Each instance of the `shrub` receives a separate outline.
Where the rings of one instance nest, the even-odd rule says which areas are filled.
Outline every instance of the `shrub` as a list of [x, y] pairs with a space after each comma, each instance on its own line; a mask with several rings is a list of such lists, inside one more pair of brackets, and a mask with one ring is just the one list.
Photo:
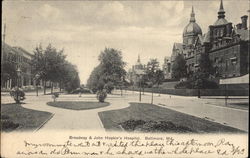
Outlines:
[[124, 129], [130, 131], [134, 131], [137, 126], [141, 126], [146, 123], [144, 120], [127, 120], [129, 121], [122, 122], [121, 125]]
[[119, 124], [127, 131], [133, 131], [150, 132], [174, 132], [183, 133], [194, 132], [194, 130], [189, 128], [189, 127], [175, 125], [173, 122], [169, 121], [155, 121], [151, 120], [147, 121], [141, 120], [129, 120]]
[[191, 80], [183, 81], [175, 85], [175, 88], [178, 89], [215, 89], [219, 88], [218, 84], [216, 82], [206, 79], [197, 79], [195, 80]]
[[55, 103], [56, 99], [57, 98], [59, 97], [59, 93], [54, 93], [53, 92], [52, 97]]
[[193, 89], [193, 85], [192, 81], [188, 80], [189, 81], [184, 81], [180, 82], [174, 86], [176, 89]]
[[86, 88], [77, 88], [77, 89], [72, 91], [71, 94], [80, 94], [78, 93], [90, 94], [91, 92], [92, 91]]
[[18, 125], [20, 124], [13, 123], [12, 121], [8, 120], [1, 120], [1, 130], [6, 131], [10, 131], [15, 129], [20, 126]]
[[14, 98], [14, 99], [16, 103], [20, 103], [20, 101], [25, 99], [25, 94], [23, 90], [17, 87], [17, 88], [12, 89], [10, 92], [10, 96], [13, 98]]
[[99, 101], [100, 102], [104, 102], [105, 98], [107, 97], [107, 93], [104, 91], [98, 91], [97, 94], [97, 98]]

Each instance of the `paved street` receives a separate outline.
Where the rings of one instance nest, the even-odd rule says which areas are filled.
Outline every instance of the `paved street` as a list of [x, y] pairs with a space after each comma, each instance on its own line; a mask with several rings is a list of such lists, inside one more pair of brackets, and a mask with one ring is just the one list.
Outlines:
[[[104, 130], [103, 126], [98, 116], [98, 112], [119, 109], [125, 108], [129, 106], [129, 102], [139, 102], [139, 96], [138, 92], [134, 92], [128, 91], [121, 96], [119, 91], [113, 95], [109, 95], [106, 100], [106, 101], [110, 103], [110, 106], [94, 109], [78, 111], [72, 110], [53, 107], [46, 104], [47, 102], [52, 101], [51, 95], [41, 95], [37, 98], [34, 93], [28, 93], [25, 102], [27, 104], [22, 104], [23, 107], [30, 109], [49, 112], [55, 115], [38, 131], [49, 130], [66, 129], [71, 130], [80, 129], [89, 130], [93, 129], [105, 131]], [[159, 97], [156, 93], [154, 96], [154, 104], [171, 109], [184, 113], [213, 121], [243, 130], [248, 132], [248, 110], [238, 109], [208, 104], [206, 99], [198, 99], [197, 97], [193, 97], [173, 96], [162, 94]], [[95, 95], [89, 94], [80, 96], [76, 95], [60, 95], [57, 101], [97, 101]], [[142, 95], [142, 103], [151, 103], [151, 93], [145, 93], [145, 95]], [[2, 96], [2, 103], [14, 102], [9, 96]]]

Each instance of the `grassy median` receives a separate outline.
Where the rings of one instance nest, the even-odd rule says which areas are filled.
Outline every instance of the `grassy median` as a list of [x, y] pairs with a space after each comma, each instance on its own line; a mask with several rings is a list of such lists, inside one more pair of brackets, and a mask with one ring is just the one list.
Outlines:
[[106, 102], [102, 103], [100, 102], [92, 102], [76, 101], [57, 101], [55, 102], [48, 102], [47, 104], [51, 106], [61, 108], [75, 110], [85, 110], [99, 108], [105, 107], [109, 105], [110, 105], [110, 104]]
[[34, 130], [40, 127], [43, 123], [49, 119], [52, 115], [51, 113], [33, 110], [28, 109], [24, 108], [19, 104], [12, 103], [14, 104], [1, 104], [1, 130], [5, 132], [15, 131], [13, 130], [19, 131]]
[[157, 132], [182, 133], [218, 133], [222, 132], [231, 133], [241, 133], [245, 131], [243, 131], [217, 123], [182, 113], [166, 108], [160, 107], [155, 105], [143, 103], [133, 103], [128, 107], [123, 109], [101, 112], [100, 111], [99, 116], [106, 130], [121, 130], [123, 129], [127, 131]]

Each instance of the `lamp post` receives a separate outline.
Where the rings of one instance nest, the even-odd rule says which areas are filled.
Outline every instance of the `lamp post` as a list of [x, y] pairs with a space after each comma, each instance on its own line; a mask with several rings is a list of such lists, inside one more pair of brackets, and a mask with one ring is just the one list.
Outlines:
[[17, 86], [19, 89], [19, 79], [21, 75], [21, 71], [19, 67], [18, 66], [17, 73]]
[[16, 103], [19, 103], [20, 99], [19, 101], [19, 78], [21, 74], [21, 71], [19, 67], [18, 66], [17, 73], [17, 84], [16, 97]]
[[141, 82], [142, 76], [140, 74], [139, 79], [139, 83], [140, 89], [139, 98], [140, 103], [141, 101]]

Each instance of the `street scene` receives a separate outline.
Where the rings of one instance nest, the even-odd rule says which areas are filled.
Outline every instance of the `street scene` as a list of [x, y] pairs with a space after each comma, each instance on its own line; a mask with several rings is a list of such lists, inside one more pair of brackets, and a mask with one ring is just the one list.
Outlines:
[[3, 1], [1, 71], [1, 132], [5, 133], [20, 132], [42, 132], [54, 130], [79, 130], [107, 132], [160, 133], [195, 134], [249, 134], [249, 34], [249, 1], [236, 2], [232, 1], [215, 0], [211, 2], [205, 1], [144, 1], [89, 1]]

